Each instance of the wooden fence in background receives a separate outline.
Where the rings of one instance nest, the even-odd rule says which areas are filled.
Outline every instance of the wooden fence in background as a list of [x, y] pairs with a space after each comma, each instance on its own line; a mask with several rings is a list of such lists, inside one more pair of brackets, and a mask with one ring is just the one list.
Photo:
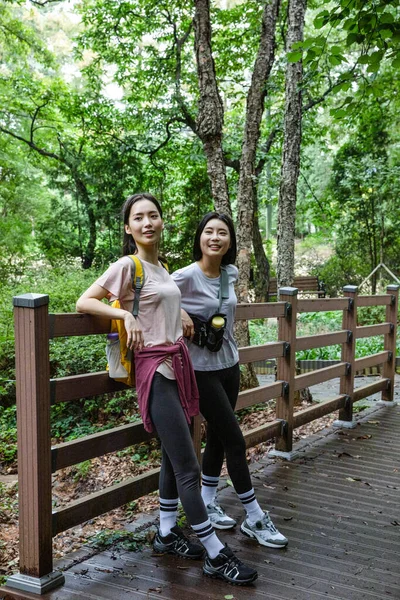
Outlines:
[[[39, 594], [64, 583], [62, 574], [53, 571], [52, 538], [57, 534], [158, 489], [158, 468], [74, 501], [62, 508], [52, 511], [52, 472], [150, 439], [152, 435], [145, 432], [141, 423], [122, 426], [51, 447], [50, 408], [57, 403], [70, 402], [123, 389], [125, 386], [110, 379], [106, 371], [50, 380], [49, 363], [49, 340], [63, 336], [79, 336], [108, 333], [110, 325], [108, 320], [81, 314], [49, 314], [47, 295], [28, 294], [14, 297], [16, 353], [18, 440], [20, 572], [8, 579], [5, 590], [17, 589]], [[339, 421], [351, 426], [353, 415], [353, 402], [381, 391], [383, 401], [393, 403], [399, 286], [388, 286], [387, 294], [379, 296], [359, 296], [355, 286], [346, 286], [342, 298], [298, 299], [296, 288], [281, 288], [279, 302], [260, 304], [243, 304], [238, 306], [235, 318], [243, 320], [278, 318], [278, 341], [258, 346], [241, 348], [239, 352], [241, 364], [273, 358], [277, 359], [277, 377], [275, 382], [239, 393], [237, 410], [276, 398], [276, 420], [244, 433], [247, 448], [274, 438], [276, 451], [290, 458], [294, 429], [334, 411], [339, 411]], [[301, 312], [343, 311], [342, 331], [303, 337], [296, 336], [296, 317]], [[341, 344], [342, 358], [339, 364], [296, 376], [296, 351]], [[334, 398], [294, 413], [294, 396], [296, 391], [340, 376], [340, 394]], [[384, 323], [357, 327], [357, 307], [386, 305], [386, 319]], [[377, 335], [384, 335], [384, 351], [357, 360], [355, 350], [357, 339]], [[374, 383], [354, 389], [354, 375], [356, 371], [383, 363], [382, 378]], [[193, 422], [193, 439], [198, 457], [200, 453], [201, 416]]]

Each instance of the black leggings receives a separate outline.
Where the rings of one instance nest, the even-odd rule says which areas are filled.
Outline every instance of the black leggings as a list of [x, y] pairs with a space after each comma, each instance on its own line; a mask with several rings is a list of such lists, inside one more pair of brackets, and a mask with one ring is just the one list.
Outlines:
[[197, 525], [206, 522], [208, 517], [200, 492], [200, 467], [195, 453], [189, 428], [180, 401], [176, 381], [168, 379], [159, 373], [155, 373], [150, 391], [149, 406], [150, 416], [162, 444], [162, 460], [159, 485], [160, 497], [164, 499], [174, 499], [179, 497], [191, 525]]
[[219, 477], [225, 453], [228, 471], [236, 492], [240, 494], [247, 492], [252, 488], [251, 480], [246, 458], [246, 447], [244, 438], [234, 412], [239, 391], [240, 377], [239, 363], [232, 367], [215, 371], [195, 371], [196, 378], [200, 395], [200, 410], [207, 422], [207, 441], [203, 459], [202, 469], [204, 474], [213, 477]]

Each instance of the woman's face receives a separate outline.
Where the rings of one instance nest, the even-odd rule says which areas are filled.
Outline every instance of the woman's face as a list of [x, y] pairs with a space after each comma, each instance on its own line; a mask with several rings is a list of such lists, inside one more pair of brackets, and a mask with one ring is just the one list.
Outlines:
[[222, 258], [228, 251], [231, 245], [231, 240], [228, 226], [225, 222], [213, 217], [210, 221], [208, 221], [201, 234], [200, 239], [200, 248], [203, 256], [214, 257], [218, 257]]
[[146, 199], [135, 202], [132, 206], [130, 212], [128, 224], [125, 224], [125, 231], [133, 237], [137, 245], [150, 246], [159, 242], [164, 225], [160, 214], [154, 203]]

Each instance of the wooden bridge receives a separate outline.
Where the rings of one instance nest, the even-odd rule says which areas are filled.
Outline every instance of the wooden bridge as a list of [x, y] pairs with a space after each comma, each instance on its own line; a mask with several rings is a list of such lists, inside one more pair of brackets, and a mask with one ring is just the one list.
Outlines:
[[[356, 288], [347, 285], [344, 298], [299, 300], [295, 288], [282, 289], [279, 303], [238, 307], [238, 318], [261, 318], [275, 316], [280, 320], [278, 342], [240, 350], [241, 362], [277, 357], [277, 382], [241, 393], [238, 408], [277, 397], [277, 420], [245, 433], [248, 446], [276, 437], [276, 456], [259, 462], [253, 480], [260, 503], [270, 509], [277, 526], [290, 538], [289, 548], [279, 551], [260, 547], [240, 534], [239, 529], [221, 535], [244, 561], [254, 565], [259, 570], [259, 579], [251, 588], [237, 588], [202, 577], [200, 562], [183, 561], [174, 557], [153, 557], [150, 546], [139, 553], [110, 551], [88, 557], [84, 550], [60, 564], [53, 566], [51, 540], [55, 534], [157, 488], [157, 472], [152, 472], [77, 501], [51, 515], [51, 473], [60, 468], [135, 443], [144, 436], [138, 425], [130, 425], [50, 448], [49, 408], [51, 402], [71, 401], [107, 390], [115, 384], [100, 373], [48, 382], [48, 339], [60, 335], [78, 335], [108, 331], [108, 323], [82, 315], [48, 315], [44, 296], [15, 298], [16, 314], [17, 397], [19, 437], [20, 572], [8, 580], [0, 595], [10, 600], [37, 600], [40, 594], [45, 600], [144, 598], [183, 599], [220, 599], [231, 596], [236, 600], [259, 597], [294, 600], [348, 600], [400, 598], [399, 562], [400, 558], [400, 512], [398, 507], [400, 439], [400, 410], [395, 404], [395, 349], [398, 302], [398, 286], [389, 286], [387, 295], [358, 297]], [[325, 310], [343, 310], [343, 328], [340, 332], [296, 338], [296, 313]], [[295, 350], [342, 343], [342, 363], [303, 375], [295, 375]], [[339, 396], [296, 413], [292, 411], [295, 390], [337, 377], [341, 379]], [[292, 448], [292, 429], [337, 410], [339, 414], [338, 429], [301, 448]], [[384, 335], [384, 352], [360, 359], [355, 359], [355, 339], [377, 334]], [[357, 327], [357, 306], [379, 305], [386, 305], [386, 322], [365, 327]], [[376, 392], [382, 392], [383, 403], [357, 424], [353, 415], [353, 402]], [[354, 388], [354, 373], [359, 367], [384, 363], [380, 381], [359, 388]], [[228, 487], [221, 492], [220, 501], [232, 515], [240, 519], [242, 515], [232, 488]], [[194, 424], [194, 441], [199, 452], [200, 419]]]

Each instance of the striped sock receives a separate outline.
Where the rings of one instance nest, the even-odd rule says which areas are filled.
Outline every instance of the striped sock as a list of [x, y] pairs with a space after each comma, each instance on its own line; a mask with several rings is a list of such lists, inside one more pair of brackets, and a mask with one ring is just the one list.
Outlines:
[[173, 499], [167, 499], [159, 498], [160, 506], [160, 534], [164, 537], [170, 533], [172, 528], [176, 525], [177, 517], [178, 502], [179, 498]]
[[217, 492], [217, 488], [219, 481], [219, 477], [206, 476], [203, 472], [201, 479], [201, 485], [202, 483], [201, 491], [201, 495], [205, 505], [207, 505], [214, 501]]
[[253, 487], [252, 489], [245, 493], [241, 494], [237, 494], [242, 503], [245, 510], [247, 514], [247, 518], [250, 524], [253, 525], [259, 520], [263, 518], [264, 513], [257, 501], [255, 495]]
[[205, 548], [209, 557], [214, 558], [218, 555], [220, 551], [224, 546], [215, 533], [213, 528], [209, 519], [206, 521], [197, 525], [192, 525], [192, 528], [198, 537], [200, 541]]

